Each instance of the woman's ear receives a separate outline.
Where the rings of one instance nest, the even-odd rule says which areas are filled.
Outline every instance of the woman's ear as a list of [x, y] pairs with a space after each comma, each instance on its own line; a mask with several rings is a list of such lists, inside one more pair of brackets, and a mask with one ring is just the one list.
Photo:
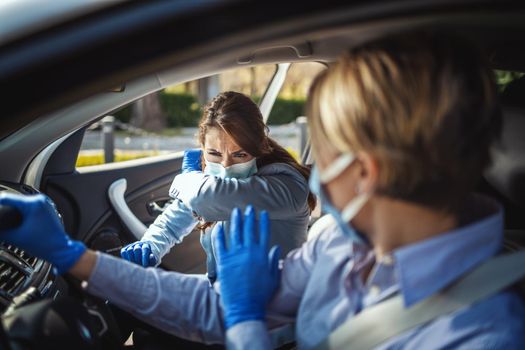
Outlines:
[[369, 153], [365, 152], [358, 152], [356, 156], [360, 166], [359, 169], [358, 179], [356, 185], [356, 191], [358, 194], [365, 193], [372, 193], [377, 186], [379, 175], [379, 168], [377, 160]]

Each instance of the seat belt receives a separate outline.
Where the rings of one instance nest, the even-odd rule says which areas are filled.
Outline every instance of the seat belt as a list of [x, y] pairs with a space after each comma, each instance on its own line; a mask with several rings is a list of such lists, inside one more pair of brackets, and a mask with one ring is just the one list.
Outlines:
[[465, 275], [458, 281], [445, 289], [408, 308], [405, 308], [402, 295], [397, 295], [382, 302], [367, 308], [341, 325], [324, 340], [313, 349], [318, 350], [327, 350], [344, 349], [359, 350], [372, 349], [395, 336], [445, 315], [462, 309], [470, 305], [483, 300], [511, 286], [525, 277], [525, 250], [516, 253], [500, 255], [492, 258]]

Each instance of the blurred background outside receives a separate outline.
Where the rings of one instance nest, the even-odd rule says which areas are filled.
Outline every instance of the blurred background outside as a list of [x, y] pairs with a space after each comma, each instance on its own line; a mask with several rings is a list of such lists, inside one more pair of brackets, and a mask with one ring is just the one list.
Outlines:
[[[89, 127], [85, 135], [77, 162], [77, 167], [101, 164], [113, 161], [121, 161], [181, 151], [199, 146], [196, 140], [197, 126], [202, 113], [202, 107], [219, 92], [231, 90], [241, 92], [249, 96], [256, 102], [260, 101], [277, 68], [275, 65], [263, 65], [254, 67], [245, 67], [226, 71], [218, 75], [173, 86], [147, 96], [110, 114], [115, 117], [111, 142], [114, 148], [113, 159], [104, 158], [104, 126], [108, 120], [107, 117]], [[325, 66], [319, 63], [296, 63], [291, 65], [284, 84], [268, 119], [271, 137], [275, 139], [295, 156], [300, 152], [299, 127], [296, 123], [297, 118], [304, 115], [304, 107], [308, 89], [313, 79]]]

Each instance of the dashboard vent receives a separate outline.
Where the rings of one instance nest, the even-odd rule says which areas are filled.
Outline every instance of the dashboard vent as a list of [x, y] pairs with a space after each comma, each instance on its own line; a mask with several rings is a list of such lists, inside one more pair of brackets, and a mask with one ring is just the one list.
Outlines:
[[21, 249], [8, 245], [1, 245], [5, 249], [0, 250], [0, 295], [6, 298], [10, 299], [13, 297], [25, 287], [37, 265], [38, 259], [29, 255]]

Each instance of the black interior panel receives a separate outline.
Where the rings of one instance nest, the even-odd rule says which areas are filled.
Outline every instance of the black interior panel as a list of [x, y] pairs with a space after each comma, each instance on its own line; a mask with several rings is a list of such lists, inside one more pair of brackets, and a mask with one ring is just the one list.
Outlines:
[[[150, 202], [161, 202], [169, 199], [168, 191], [173, 179], [180, 171], [182, 158], [178, 154], [168, 159], [164, 158], [157, 161], [118, 167], [101, 166], [93, 171], [77, 171], [74, 166], [84, 132], [83, 129], [73, 134], [56, 149], [45, 168], [41, 190], [53, 199], [62, 215], [67, 232], [75, 238], [82, 240], [91, 246], [104, 247], [104, 251], [115, 255], [119, 254], [120, 247], [136, 240], [123, 224], [113, 210], [107, 194], [109, 186], [115, 181], [122, 178], [127, 180], [126, 200], [133, 213], [147, 226], [155, 220], [157, 214], [147, 209]], [[192, 273], [201, 273], [205, 271], [205, 255], [200, 245], [198, 232], [194, 232], [163, 259], [163, 266], [168, 269]]]

